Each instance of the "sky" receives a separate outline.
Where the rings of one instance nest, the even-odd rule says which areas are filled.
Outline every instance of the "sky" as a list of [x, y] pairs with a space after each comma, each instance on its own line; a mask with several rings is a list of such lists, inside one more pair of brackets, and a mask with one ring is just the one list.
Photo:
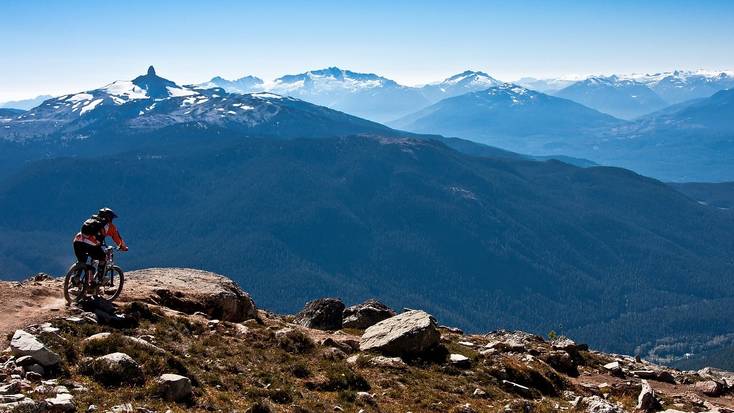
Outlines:
[[575, 75], [665, 71], [679, 69], [734, 70], [734, 1], [657, 1], [550, 1], [318, 1], [142, 1], [26, 0], [0, 2], [0, 102], [46, 94], [55, 95], [93, 89], [119, 79], [132, 79], [154, 64], [158, 74], [182, 84], [201, 83], [217, 75], [230, 79], [252, 74], [269, 81], [279, 76], [333, 66], [356, 71], [376, 73], [408, 85], [437, 81], [468, 69], [484, 71], [505, 82], [525, 76], [548, 77]]

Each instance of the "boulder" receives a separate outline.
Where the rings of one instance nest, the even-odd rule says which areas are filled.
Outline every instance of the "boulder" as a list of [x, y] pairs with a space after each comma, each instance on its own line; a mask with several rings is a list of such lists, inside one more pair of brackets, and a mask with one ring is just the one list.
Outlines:
[[240, 322], [258, 317], [256, 306], [250, 296], [233, 281], [223, 276], [209, 272], [191, 269], [179, 268], [152, 268], [136, 271], [132, 271], [126, 274], [126, 290], [123, 299], [131, 301], [140, 300], [147, 301], [189, 314], [200, 312], [207, 314], [209, 318], [232, 322]]
[[175, 374], [162, 374], [156, 381], [156, 387], [158, 394], [162, 396], [165, 400], [179, 402], [190, 399], [192, 395], [192, 386], [189, 378]]
[[50, 350], [33, 335], [22, 330], [16, 330], [11, 340], [10, 346], [13, 354], [16, 356], [30, 356], [39, 364], [43, 366], [53, 366], [59, 363], [60, 359], [57, 354]]
[[396, 315], [396, 313], [391, 308], [376, 300], [370, 299], [363, 303], [346, 308], [343, 313], [343, 328], [365, 329], [379, 322]]
[[302, 311], [297, 314], [294, 322], [304, 327], [325, 330], [339, 330], [342, 328], [343, 316], [345, 306], [342, 301], [336, 298], [321, 298], [307, 303]]
[[138, 363], [128, 355], [124, 353], [117, 352], [96, 358], [92, 363], [92, 374], [95, 379], [106, 385], [115, 385], [131, 383], [141, 383], [144, 379], [142, 370]]
[[634, 376], [642, 379], [658, 381], [674, 384], [676, 383], [675, 378], [671, 372], [663, 370], [635, 370], [630, 372]]
[[390, 356], [413, 357], [429, 351], [437, 347], [440, 342], [440, 335], [434, 318], [426, 312], [418, 310], [412, 310], [382, 321], [368, 328], [360, 339], [360, 351], [375, 351]]
[[717, 381], [713, 380], [708, 380], [704, 381], [696, 382], [694, 386], [696, 391], [704, 395], [712, 397], [717, 397], [721, 395], [724, 389], [723, 384]]
[[648, 413], [656, 412], [662, 408], [662, 406], [655, 393], [655, 392], [646, 380], [642, 380], [642, 386], [641, 391], [638, 397], [638, 402], [636, 406], [636, 410]]
[[575, 360], [568, 351], [560, 350], [553, 350], [549, 352], [542, 354], [539, 358], [545, 362], [557, 371], [575, 377], [579, 375], [577, 362]]

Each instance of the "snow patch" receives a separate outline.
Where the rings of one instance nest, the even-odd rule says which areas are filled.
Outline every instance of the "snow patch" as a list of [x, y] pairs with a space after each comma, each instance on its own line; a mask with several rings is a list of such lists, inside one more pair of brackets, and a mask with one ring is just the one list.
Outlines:
[[94, 110], [97, 106], [103, 102], [103, 99], [97, 99], [93, 101], [92, 101], [84, 106], [81, 110], [79, 114], [81, 116], [85, 113]]

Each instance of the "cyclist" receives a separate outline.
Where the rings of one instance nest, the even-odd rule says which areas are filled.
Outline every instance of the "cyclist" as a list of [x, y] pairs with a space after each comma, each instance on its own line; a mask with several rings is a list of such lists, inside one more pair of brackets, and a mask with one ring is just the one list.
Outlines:
[[74, 252], [78, 261], [83, 263], [87, 262], [87, 258], [99, 261], [98, 271], [105, 268], [106, 262], [106, 256], [102, 246], [109, 235], [123, 252], [128, 250], [128, 248], [122, 239], [116, 227], [112, 222], [118, 216], [115, 212], [109, 208], [101, 208], [99, 212], [88, 219], [84, 222], [79, 233], [74, 237], [73, 244]]

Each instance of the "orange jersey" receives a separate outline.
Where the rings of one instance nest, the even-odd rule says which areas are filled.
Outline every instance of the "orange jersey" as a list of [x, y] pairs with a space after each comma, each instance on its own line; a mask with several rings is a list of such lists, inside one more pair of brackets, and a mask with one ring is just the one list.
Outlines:
[[107, 236], [111, 237], [117, 246], [120, 247], [124, 246], [125, 244], [118, 231], [116, 227], [113, 223], [107, 223], [103, 228], [100, 233], [100, 237], [95, 236], [91, 235], [85, 235], [80, 232], [74, 237], [74, 242], [83, 242], [90, 245], [96, 246], [101, 244], [100, 240], [104, 241]]
[[108, 236], [111, 237], [117, 246], [120, 247], [124, 246], [125, 244], [118, 231], [115, 225], [110, 222], [104, 226], [103, 231], [103, 236], [106, 237]]

